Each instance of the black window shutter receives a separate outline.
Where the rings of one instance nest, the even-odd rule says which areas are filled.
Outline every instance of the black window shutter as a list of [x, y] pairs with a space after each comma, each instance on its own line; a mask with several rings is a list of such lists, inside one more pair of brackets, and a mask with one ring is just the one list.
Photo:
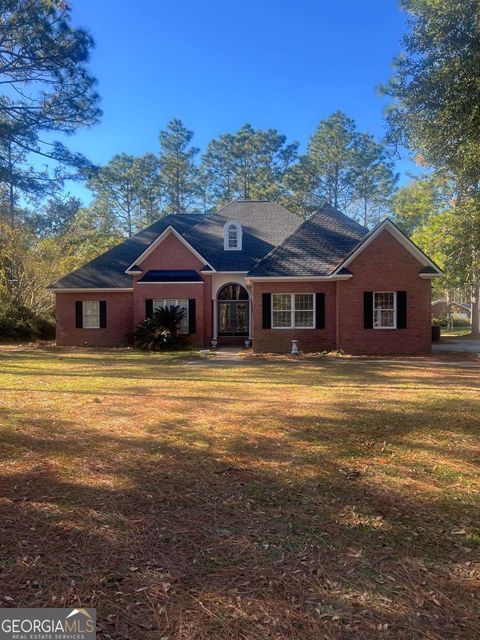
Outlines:
[[188, 312], [189, 334], [193, 334], [196, 333], [196, 299], [188, 299]]
[[75, 310], [76, 328], [83, 328], [83, 305], [82, 301], [76, 301], [75, 304]]
[[373, 292], [368, 292], [364, 292], [364, 329], [373, 329]]
[[145, 318], [148, 319], [152, 317], [153, 315], [153, 299], [146, 299], [145, 302]]
[[262, 293], [262, 329], [271, 329], [271, 293]]
[[325, 329], [325, 293], [316, 293], [315, 296], [316, 318], [316, 329]]
[[107, 311], [106, 307], [107, 305], [106, 301], [100, 301], [99, 304], [99, 324], [100, 328], [106, 328], [107, 324]]
[[406, 291], [397, 291], [397, 329], [405, 329], [407, 326], [407, 295]]

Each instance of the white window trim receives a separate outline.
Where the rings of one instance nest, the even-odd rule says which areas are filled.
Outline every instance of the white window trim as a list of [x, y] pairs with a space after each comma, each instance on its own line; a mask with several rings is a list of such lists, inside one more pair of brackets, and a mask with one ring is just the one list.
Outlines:
[[154, 313], [159, 306], [165, 306], [157, 303], [162, 301], [169, 300], [173, 301], [174, 306], [179, 306], [179, 301], [186, 301], [186, 307], [185, 305], [186, 313], [185, 317], [183, 320], [186, 324], [186, 332], [180, 332], [181, 335], [189, 335], [189, 299], [187, 298], [176, 299], [172, 298], [161, 298], [159, 299], [153, 299], [152, 304]]
[[[224, 235], [224, 251], [238, 251], [242, 250], [242, 228], [240, 222], [234, 220], [230, 220], [225, 223], [223, 231]], [[235, 228], [237, 233], [237, 247], [229, 247], [229, 231], [231, 228]]]
[[[82, 328], [87, 330], [91, 329], [95, 330], [100, 328], [100, 300], [82, 300]], [[93, 317], [93, 314], [86, 314], [86, 303], [93, 303], [97, 303], [98, 310], [96, 318], [96, 326], [87, 326], [85, 321], [86, 317]]]
[[[275, 292], [271, 294], [271, 328], [275, 330], [311, 330], [316, 328], [316, 293], [312, 292], [304, 292], [296, 294], [292, 293]], [[313, 326], [296, 326], [294, 322], [295, 314], [295, 301], [294, 299], [296, 295], [313, 295]], [[291, 300], [290, 319], [290, 326], [284, 327], [275, 327], [273, 320], [274, 316], [273, 301], [273, 295], [285, 295], [290, 296]]]
[[[397, 329], [397, 291], [373, 291], [373, 298], [372, 302], [373, 308], [373, 328], [376, 330], [392, 330]], [[375, 326], [375, 313], [376, 309], [375, 304], [375, 296], [378, 294], [385, 294], [383, 293], [393, 294], [394, 298], [393, 315], [393, 326]]]

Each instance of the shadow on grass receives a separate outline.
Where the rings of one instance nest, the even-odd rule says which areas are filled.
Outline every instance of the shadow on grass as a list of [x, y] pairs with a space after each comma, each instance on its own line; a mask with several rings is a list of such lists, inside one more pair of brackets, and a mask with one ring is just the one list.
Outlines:
[[[455, 491], [448, 478], [439, 479], [434, 463], [463, 463], [462, 482], [470, 482], [478, 437], [478, 401], [470, 392], [478, 387], [474, 375], [452, 370], [442, 382], [455, 392], [445, 397], [429, 397], [429, 389], [439, 390], [431, 373], [412, 379], [407, 372], [369, 363], [352, 371], [329, 363], [286, 370], [279, 365], [206, 371], [204, 377], [175, 365], [163, 376], [145, 375], [143, 360], [132, 365], [132, 372], [143, 384], [131, 389], [124, 383], [131, 369], [110, 362], [110, 379], [103, 389], [76, 389], [74, 379], [82, 376], [72, 357], [62, 375], [72, 380], [72, 388], [40, 388], [31, 406], [8, 404], [2, 395], [0, 442], [0, 597], [9, 596], [8, 606], [96, 606], [100, 638], [232, 640], [239, 638], [316, 639], [427, 638], [473, 640], [478, 638], [478, 575], [476, 571], [478, 507], [474, 492]], [[58, 383], [47, 363], [27, 374]], [[47, 406], [56, 392], [73, 393], [71, 403]], [[142, 406], [131, 405], [135, 391], [146, 396]], [[103, 423], [103, 418], [117, 414], [123, 421]], [[107, 399], [97, 404], [87, 398], [90, 393]], [[86, 378], [105, 377], [102, 370]], [[382, 404], [377, 399], [378, 388], [383, 390]], [[50, 354], [52, 369], [59, 362]], [[414, 394], [423, 389], [422, 401]]]
[[[169, 441], [161, 424], [156, 436], [137, 438], [80, 430], [67, 421], [50, 420], [48, 424], [37, 421], [29, 426], [38, 436], [20, 436], [10, 443], [27, 458], [36, 456], [31, 470], [4, 475], [1, 483], [2, 527], [1, 593], [13, 597], [16, 606], [74, 605], [95, 606], [106, 638], [158, 638], [162, 633], [174, 637], [244, 638], [262, 637], [297, 638], [340, 637], [372, 638], [381, 624], [385, 637], [475, 638], [477, 631], [474, 591], [462, 576], [468, 556], [462, 539], [452, 534], [455, 527], [472, 525], [472, 514], [455, 499], [433, 502], [379, 487], [365, 478], [352, 481], [341, 474], [337, 446], [317, 456], [318, 473], [305, 478], [292, 471], [268, 472], [251, 464], [252, 457], [290, 463], [293, 470], [304, 462], [295, 458], [295, 443], [279, 450], [270, 439], [256, 436], [256, 449], [240, 448], [238, 439], [230, 444], [239, 467], [232, 467], [230, 455], [221, 456], [208, 438], [211, 450], [190, 446], [199, 435], [188, 431], [188, 421], [177, 423], [176, 430], [187, 433], [180, 445]], [[69, 458], [68, 474], [58, 466], [63, 457]], [[297, 432], [294, 437], [311, 439], [312, 433]]]

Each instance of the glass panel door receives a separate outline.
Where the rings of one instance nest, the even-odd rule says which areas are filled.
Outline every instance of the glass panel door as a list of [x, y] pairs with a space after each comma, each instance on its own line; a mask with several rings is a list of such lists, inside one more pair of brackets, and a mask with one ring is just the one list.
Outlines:
[[248, 303], [244, 302], [236, 302], [235, 327], [235, 334], [244, 336], [248, 335], [248, 328], [249, 324], [248, 313]]
[[218, 303], [218, 329], [219, 335], [238, 336], [248, 336], [249, 330], [249, 303], [233, 301], [225, 302], [222, 301]]
[[219, 318], [219, 334], [228, 335], [233, 335], [232, 309], [231, 302], [219, 302], [218, 306]]

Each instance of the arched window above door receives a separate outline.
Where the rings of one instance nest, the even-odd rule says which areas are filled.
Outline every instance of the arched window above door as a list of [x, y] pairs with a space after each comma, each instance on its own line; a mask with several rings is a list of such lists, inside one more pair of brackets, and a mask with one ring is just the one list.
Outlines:
[[247, 290], [241, 284], [235, 283], [231, 283], [223, 286], [219, 291], [217, 296], [218, 300], [228, 301], [243, 300], [248, 300], [249, 296]]
[[236, 221], [228, 221], [224, 226], [224, 250], [233, 250], [233, 251], [242, 249], [242, 229], [240, 223]]

